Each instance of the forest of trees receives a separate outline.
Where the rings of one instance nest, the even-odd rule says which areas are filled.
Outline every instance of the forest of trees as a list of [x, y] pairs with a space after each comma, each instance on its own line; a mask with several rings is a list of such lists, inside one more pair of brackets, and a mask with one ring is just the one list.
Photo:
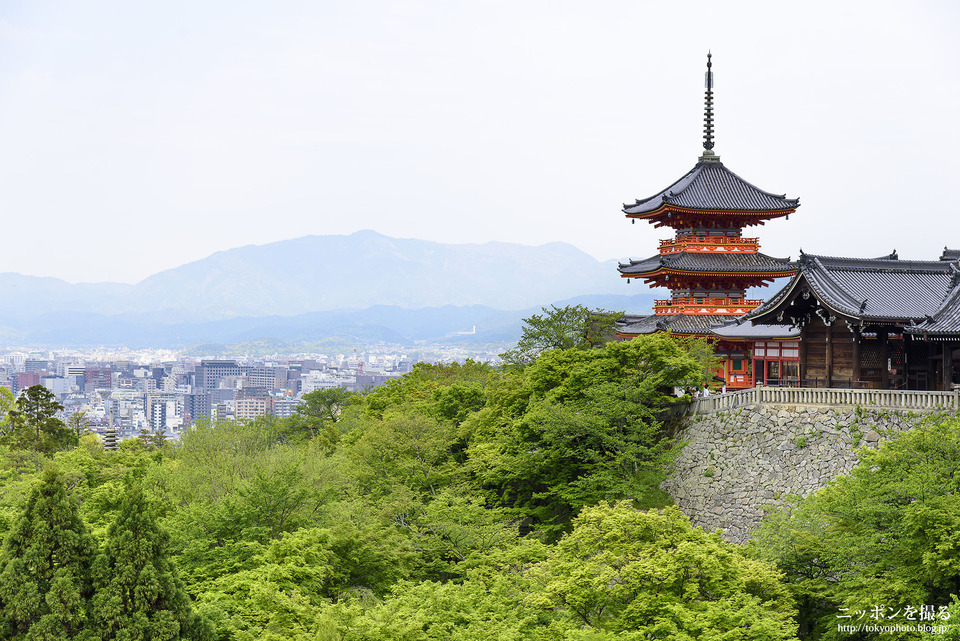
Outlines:
[[[583, 339], [559, 346], [526, 344], [508, 364], [417, 365], [409, 375], [361, 396], [338, 389], [313, 392], [292, 418], [202, 423], [185, 430], [179, 442], [124, 441], [117, 451], [105, 451], [98, 438], [56, 425], [56, 406], [37, 389], [29, 399], [7, 400], [0, 444], [0, 637], [5, 639], [428, 640], [814, 639], [909, 639], [930, 636], [922, 632], [840, 632], [838, 623], [911, 624], [947, 625], [960, 620], [960, 423], [956, 417], [934, 417], [897, 440], [864, 452], [854, 473], [766, 518], [754, 541], [741, 547], [690, 526], [658, 486], [675, 448], [657, 417], [664, 406], [678, 401], [672, 390], [701, 385], [707, 366], [705, 345], [656, 334], [619, 344]], [[959, 627], [937, 637], [960, 639]]]

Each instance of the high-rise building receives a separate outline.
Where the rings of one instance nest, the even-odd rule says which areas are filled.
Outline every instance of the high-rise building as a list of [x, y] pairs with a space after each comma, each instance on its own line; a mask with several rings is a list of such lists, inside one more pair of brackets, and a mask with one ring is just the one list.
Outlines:
[[15, 373], [12, 379], [13, 381], [13, 387], [12, 391], [16, 397], [22, 390], [35, 385], [39, 385], [41, 377], [40, 373], [35, 371], [30, 371], [28, 372], [19, 372]]
[[240, 366], [233, 360], [202, 360], [200, 365], [196, 369], [195, 379], [197, 387], [208, 390], [217, 389], [220, 380], [226, 377], [238, 377], [242, 374]]
[[107, 366], [105, 367], [89, 367], [84, 370], [84, 387], [89, 394], [96, 389], [111, 389], [113, 385], [113, 371], [111, 367]]

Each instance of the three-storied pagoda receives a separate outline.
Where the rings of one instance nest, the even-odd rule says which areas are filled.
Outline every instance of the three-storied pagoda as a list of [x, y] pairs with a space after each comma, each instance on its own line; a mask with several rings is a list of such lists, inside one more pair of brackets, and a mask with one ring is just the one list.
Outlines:
[[646, 284], [670, 289], [670, 299], [656, 300], [653, 315], [623, 317], [618, 324], [618, 337], [625, 338], [662, 331], [712, 337], [722, 362], [722, 371], [718, 373], [729, 388], [751, 387], [754, 383], [748, 354], [755, 339], [775, 339], [787, 351], [796, 352], [796, 332], [766, 327], [761, 334], [719, 337], [710, 328], [745, 314], [761, 305], [764, 301], [746, 299], [746, 290], [751, 287], [764, 286], [776, 279], [794, 275], [795, 267], [788, 258], [776, 258], [760, 253], [758, 238], [743, 238], [742, 229], [795, 213], [800, 201], [764, 191], [747, 182], [726, 168], [714, 152], [713, 125], [713, 77], [711, 56], [708, 52], [706, 82], [703, 153], [692, 170], [670, 186], [650, 197], [623, 207], [626, 218], [650, 221], [656, 227], [668, 227], [674, 230], [675, 237], [660, 242], [659, 253], [649, 258], [619, 264], [621, 278], [642, 279]]

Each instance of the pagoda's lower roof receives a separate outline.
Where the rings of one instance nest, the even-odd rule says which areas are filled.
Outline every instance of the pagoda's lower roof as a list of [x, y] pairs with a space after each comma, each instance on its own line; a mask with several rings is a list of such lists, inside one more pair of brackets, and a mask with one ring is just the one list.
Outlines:
[[713, 326], [730, 320], [729, 315], [704, 315], [678, 314], [676, 315], [626, 315], [617, 321], [616, 328], [618, 334], [628, 336], [650, 334], [665, 331], [679, 334], [696, 335], [709, 335]]
[[799, 199], [788, 199], [783, 195], [777, 195], [761, 190], [726, 168], [718, 159], [702, 159], [685, 176], [651, 197], [636, 201], [633, 205], [624, 205], [623, 211], [630, 217], [652, 218], [659, 212], [675, 208], [740, 213], [769, 214], [774, 215], [791, 212], [799, 206]]
[[658, 254], [644, 260], [631, 260], [626, 263], [620, 263], [619, 270], [624, 277], [635, 277], [639, 278], [665, 272], [685, 273], [746, 274], [775, 274], [785, 276], [793, 274], [796, 266], [787, 258], [774, 258], [761, 253], [723, 254], [684, 252], [668, 254]]
[[749, 323], [739, 323], [732, 321], [729, 315], [626, 315], [616, 322], [617, 333], [622, 336], [633, 336], [649, 334], [664, 331], [685, 335], [715, 336], [735, 340], [770, 340], [796, 338], [800, 330], [783, 325], [753, 325]]
[[735, 321], [729, 321], [722, 325], [713, 327], [712, 330], [714, 334], [722, 338], [745, 340], [774, 340], [795, 339], [800, 336], [800, 329], [792, 326], [776, 324], [766, 325], [754, 325], [749, 322], [741, 322], [739, 319]]

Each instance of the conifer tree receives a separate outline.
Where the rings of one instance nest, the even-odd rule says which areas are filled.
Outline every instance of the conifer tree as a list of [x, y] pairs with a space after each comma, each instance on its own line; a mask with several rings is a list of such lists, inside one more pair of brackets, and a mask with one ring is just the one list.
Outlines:
[[68, 497], [62, 474], [48, 467], [30, 495], [23, 513], [7, 536], [0, 557], [0, 637], [7, 639], [88, 639], [88, 612], [91, 595], [91, 567], [96, 554], [96, 544], [80, 517], [75, 503]]
[[41, 454], [50, 455], [57, 451], [76, 446], [78, 438], [57, 415], [63, 410], [63, 405], [56, 400], [56, 395], [41, 385], [35, 385], [23, 390], [17, 398], [14, 408], [9, 411], [12, 430], [4, 436], [6, 443], [17, 449], [33, 450]]
[[109, 529], [106, 542], [94, 565], [93, 575], [96, 593], [93, 599], [93, 616], [98, 633], [104, 641], [115, 639], [148, 639], [152, 641], [187, 639], [207, 639], [211, 633], [209, 625], [192, 614], [189, 599], [169, 558], [169, 535], [161, 529], [139, 486], [134, 484], [127, 489], [117, 517]]

